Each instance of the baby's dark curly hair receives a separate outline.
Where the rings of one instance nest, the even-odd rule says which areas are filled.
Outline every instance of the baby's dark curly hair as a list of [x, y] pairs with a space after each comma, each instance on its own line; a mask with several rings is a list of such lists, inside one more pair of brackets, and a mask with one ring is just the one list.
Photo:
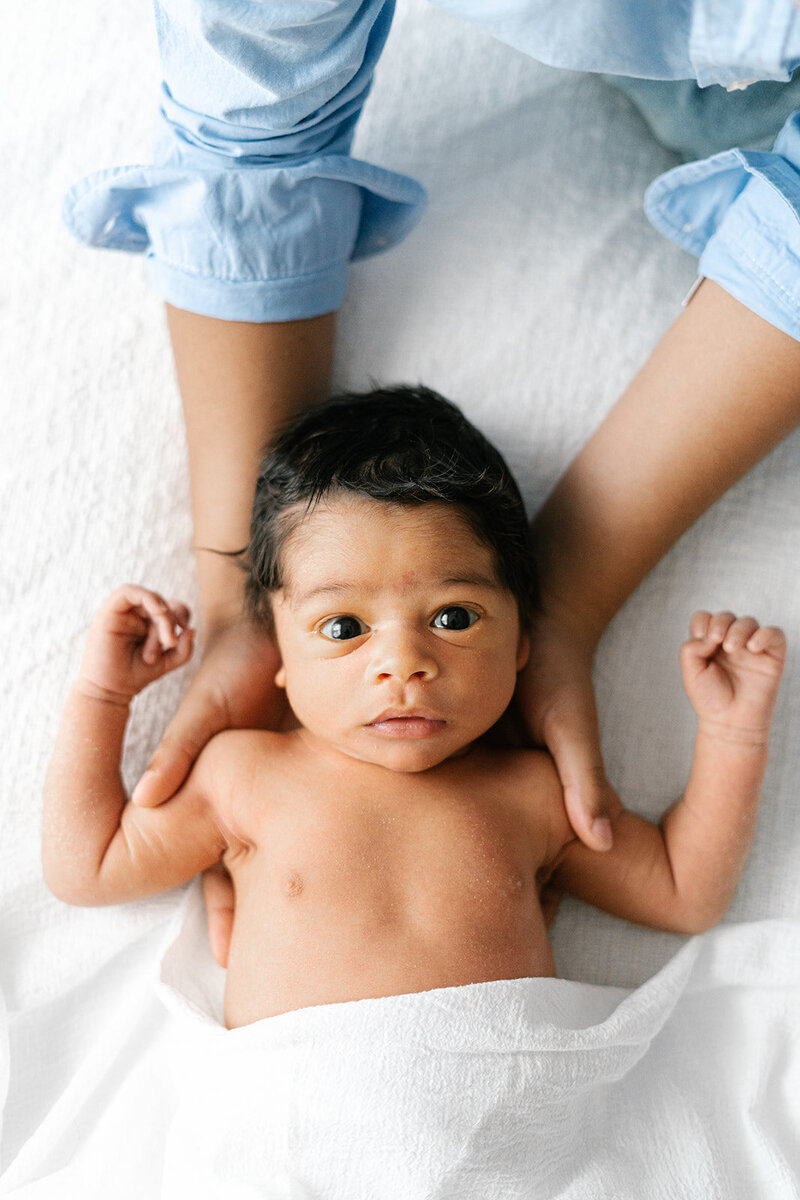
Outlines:
[[338, 492], [358, 494], [376, 501], [400, 505], [452, 504], [482, 542], [493, 551], [498, 578], [516, 597], [522, 623], [528, 624], [537, 600], [536, 568], [530, 531], [521, 494], [503, 457], [455, 405], [427, 387], [396, 386], [357, 394], [343, 394], [291, 421], [268, 448], [261, 463], [255, 491], [247, 562], [246, 608], [256, 621], [271, 624], [271, 594], [286, 584], [281, 553], [288, 538], [317, 503]]

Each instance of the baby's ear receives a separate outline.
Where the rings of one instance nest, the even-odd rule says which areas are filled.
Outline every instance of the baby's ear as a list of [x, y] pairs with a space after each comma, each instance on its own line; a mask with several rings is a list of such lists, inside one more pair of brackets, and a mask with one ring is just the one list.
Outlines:
[[526, 629], [521, 629], [520, 632], [517, 652], [516, 669], [518, 672], [522, 670], [528, 661], [530, 650], [530, 636]]
[[276, 685], [281, 688], [285, 688], [286, 684], [286, 671], [284, 666], [282, 663], [275, 676], [274, 681]]

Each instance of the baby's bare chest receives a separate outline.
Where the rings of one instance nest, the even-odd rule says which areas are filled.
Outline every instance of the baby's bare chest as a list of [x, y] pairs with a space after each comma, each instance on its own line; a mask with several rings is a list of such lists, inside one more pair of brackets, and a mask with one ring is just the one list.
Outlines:
[[385, 787], [379, 792], [338, 787], [328, 781], [318, 788], [286, 787], [248, 798], [247, 837], [242, 849], [228, 858], [236, 889], [236, 913], [229, 963], [226, 1012], [237, 1024], [305, 1005], [393, 994], [507, 978], [555, 973], [539, 896], [544, 847], [510, 798], [476, 784], [468, 789], [435, 787], [417, 779], [405, 787]]
[[540, 915], [539, 886], [545, 846], [508, 797], [484, 792], [478, 785], [466, 795], [458, 789], [428, 788], [417, 783], [413, 787], [353, 792], [330, 785], [317, 792], [307, 789], [252, 799], [247, 850], [230, 863], [237, 887], [237, 914], [256, 924], [262, 913], [296, 928], [311, 924], [332, 930], [413, 930], [429, 937], [470, 934], [476, 940], [495, 938], [500, 930], [525, 932]]

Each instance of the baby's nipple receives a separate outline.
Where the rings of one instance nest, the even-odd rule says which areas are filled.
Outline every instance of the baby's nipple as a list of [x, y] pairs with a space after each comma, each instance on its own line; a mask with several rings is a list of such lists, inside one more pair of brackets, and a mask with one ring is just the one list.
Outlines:
[[286, 894], [290, 897], [295, 897], [300, 895], [303, 890], [303, 881], [300, 875], [296, 872], [292, 872], [288, 877], [286, 883]]

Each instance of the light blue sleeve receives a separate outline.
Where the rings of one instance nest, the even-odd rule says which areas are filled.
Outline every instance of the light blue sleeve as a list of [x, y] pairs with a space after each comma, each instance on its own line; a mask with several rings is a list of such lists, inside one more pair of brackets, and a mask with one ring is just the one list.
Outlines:
[[164, 75], [154, 165], [110, 168], [79, 181], [64, 197], [63, 216], [72, 234], [88, 245], [146, 254], [154, 286], [175, 307], [223, 319], [262, 322], [309, 317], [337, 309], [344, 295], [349, 261], [386, 249], [400, 240], [418, 220], [426, 194], [412, 179], [349, 157], [353, 133], [391, 23], [395, 0], [155, 0], [156, 22]]
[[785, 123], [770, 153], [733, 149], [673, 169], [652, 182], [645, 196], [645, 211], [653, 226], [683, 248], [699, 257], [698, 273], [712, 279], [757, 314], [800, 341], [800, 112], [794, 113]]

